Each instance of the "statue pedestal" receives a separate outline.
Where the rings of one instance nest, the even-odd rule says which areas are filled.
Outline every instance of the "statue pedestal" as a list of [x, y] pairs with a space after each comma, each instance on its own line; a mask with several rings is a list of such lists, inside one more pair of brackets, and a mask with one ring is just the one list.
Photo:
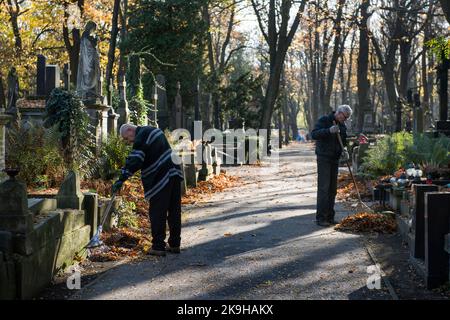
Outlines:
[[108, 132], [108, 114], [110, 107], [104, 104], [87, 104], [88, 101], [83, 101], [86, 107], [86, 110], [91, 120], [91, 124], [93, 127], [93, 131], [95, 138], [96, 148], [97, 154], [99, 154], [102, 143], [106, 141]]
[[[6, 131], [5, 127], [8, 122], [12, 119], [12, 116], [2, 113], [0, 113], [0, 175], [2, 171], [5, 167], [5, 139]], [[0, 176], [0, 181], [1, 181], [1, 177]]]

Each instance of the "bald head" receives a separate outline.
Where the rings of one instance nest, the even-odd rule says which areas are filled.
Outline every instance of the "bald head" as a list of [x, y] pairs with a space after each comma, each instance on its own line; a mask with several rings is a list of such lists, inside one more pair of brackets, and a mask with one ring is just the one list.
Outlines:
[[132, 124], [123, 124], [120, 128], [119, 133], [120, 131], [120, 135], [128, 144], [132, 144], [134, 141], [136, 133], [137, 126], [136, 126]]

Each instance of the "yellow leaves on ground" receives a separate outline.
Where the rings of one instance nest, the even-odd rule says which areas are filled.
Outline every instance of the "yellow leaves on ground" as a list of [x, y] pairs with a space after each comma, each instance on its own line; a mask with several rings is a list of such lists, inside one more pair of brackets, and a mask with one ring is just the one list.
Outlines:
[[335, 226], [335, 229], [341, 231], [364, 232], [394, 233], [397, 229], [397, 225], [395, 219], [389, 215], [378, 213], [361, 212], [351, 215], [342, 220], [339, 224]]

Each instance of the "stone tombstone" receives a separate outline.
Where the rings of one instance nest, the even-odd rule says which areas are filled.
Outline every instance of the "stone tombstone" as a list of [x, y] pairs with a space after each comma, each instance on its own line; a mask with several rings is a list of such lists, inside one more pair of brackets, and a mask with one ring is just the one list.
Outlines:
[[212, 124], [213, 106], [212, 94], [208, 93], [202, 95], [202, 102], [203, 107], [202, 118], [204, 121], [205, 130], [212, 128]]
[[126, 123], [129, 123], [130, 119], [130, 111], [128, 107], [128, 104], [126, 96], [126, 82], [124, 79], [119, 85], [119, 97], [120, 99], [118, 109], [117, 111], [119, 115], [118, 122], [118, 126], [120, 129], [120, 126]]
[[180, 82], [177, 82], [177, 93], [175, 99], [174, 107], [175, 113], [175, 129], [178, 129], [183, 127], [183, 123], [182, 104], [182, 100], [180, 92], [181, 88], [181, 86]]
[[200, 94], [200, 80], [198, 79], [197, 83], [193, 85], [194, 97], [194, 103], [195, 107], [194, 112], [194, 119], [195, 121], [199, 121], [201, 120], [200, 107], [200, 99], [201, 101]]
[[0, 183], [1, 181], [2, 171], [5, 167], [5, 156], [6, 150], [5, 146], [6, 132], [6, 126], [11, 119], [11, 116], [4, 113], [0, 112]]
[[56, 197], [57, 203], [57, 207], [61, 209], [75, 209], [80, 210], [82, 209], [83, 199], [84, 197], [81, 191], [80, 186], [80, 176], [78, 172], [70, 171], [63, 182], [60, 188]]
[[448, 282], [449, 278], [449, 254], [445, 250], [445, 244], [446, 236], [450, 230], [449, 226], [450, 216], [450, 192], [429, 192], [425, 194], [425, 269], [426, 273], [425, 278], [425, 282], [428, 289], [434, 289]]
[[118, 132], [118, 120], [120, 117], [120, 115], [114, 112], [114, 110], [111, 106], [108, 112], [108, 135], [113, 134], [117, 134]]
[[15, 233], [20, 233], [24, 234], [30, 232], [33, 226], [32, 213], [28, 210], [27, 191], [25, 183], [16, 180], [12, 174], [10, 179], [0, 184], [0, 230], [9, 231]]
[[111, 108], [113, 105], [113, 97], [114, 91], [113, 78], [109, 79], [108, 92], [108, 104]]
[[46, 96], [50, 96], [51, 93], [53, 89], [61, 87], [60, 86], [60, 69], [58, 65], [47, 65], [45, 69], [46, 85], [45, 83], [46, 92]]
[[101, 75], [100, 66], [100, 59], [98, 49], [98, 40], [95, 33], [97, 27], [96, 23], [92, 21], [88, 21], [86, 24], [85, 29], [82, 35], [80, 45], [79, 61], [77, 73], [77, 80], [76, 91], [83, 101], [88, 102], [84, 104], [99, 104], [103, 103], [103, 97], [101, 97], [100, 79]]
[[64, 89], [68, 91], [70, 91], [70, 82], [71, 74], [70, 63], [65, 63], [64, 66], [63, 73], [63, 77]]
[[425, 192], [431, 192], [438, 191], [439, 186], [435, 185], [419, 184], [413, 184], [413, 199], [412, 222], [412, 227], [411, 225], [413, 240], [413, 244], [410, 249], [412, 257], [423, 260], [425, 257]]
[[195, 162], [196, 158], [195, 156], [195, 152], [191, 152], [193, 153], [185, 153], [183, 156], [184, 172], [186, 183], [186, 185], [192, 187], [196, 187], [197, 185], [197, 170]]
[[420, 95], [417, 93], [415, 93], [413, 98], [414, 102], [414, 131], [420, 133], [422, 133], [424, 128], [424, 118], [423, 109], [421, 106]]
[[38, 55], [37, 58], [37, 64], [36, 85], [36, 95], [42, 97], [46, 95], [46, 57], [42, 55]]
[[158, 84], [156, 88], [157, 96], [157, 102], [156, 106], [157, 110], [157, 118], [158, 127], [164, 131], [164, 129], [169, 128], [169, 112], [167, 100], [166, 85], [166, 81], [164, 75], [158, 74], [156, 77], [156, 81]]

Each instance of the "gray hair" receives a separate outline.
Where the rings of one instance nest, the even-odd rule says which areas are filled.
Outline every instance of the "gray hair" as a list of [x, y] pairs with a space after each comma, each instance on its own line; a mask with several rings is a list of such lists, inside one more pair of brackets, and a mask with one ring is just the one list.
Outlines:
[[124, 123], [126, 124], [121, 125], [119, 132], [121, 137], [123, 137], [124, 133], [129, 129], [132, 128], [134, 129], [138, 127], [132, 124]]
[[339, 105], [336, 110], [336, 112], [340, 112], [344, 113], [349, 116], [346, 118], [350, 118], [350, 117], [352, 114], [352, 110], [350, 106], [348, 105]]

